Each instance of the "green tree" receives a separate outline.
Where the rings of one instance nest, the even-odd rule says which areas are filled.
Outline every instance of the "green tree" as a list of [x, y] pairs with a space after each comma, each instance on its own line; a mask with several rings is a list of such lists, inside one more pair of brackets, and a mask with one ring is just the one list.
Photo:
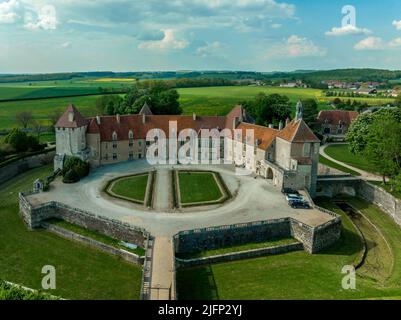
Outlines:
[[318, 105], [315, 99], [306, 99], [306, 100], [302, 100], [303, 108], [304, 108], [303, 115], [303, 120], [311, 127], [313, 127], [316, 122], [316, 120], [318, 113]]
[[386, 183], [386, 176], [393, 177], [397, 176], [400, 171], [401, 165], [401, 123], [391, 117], [376, 118], [369, 128], [364, 154], [370, 163], [374, 164], [379, 173], [383, 175], [383, 182]]
[[360, 114], [356, 120], [352, 123], [347, 133], [346, 140], [349, 144], [351, 152], [355, 154], [363, 154], [365, 148], [367, 143], [368, 137], [370, 131], [370, 127], [376, 119], [392, 118], [401, 124], [401, 110], [393, 108], [383, 108], [378, 111], [373, 113], [364, 113]]

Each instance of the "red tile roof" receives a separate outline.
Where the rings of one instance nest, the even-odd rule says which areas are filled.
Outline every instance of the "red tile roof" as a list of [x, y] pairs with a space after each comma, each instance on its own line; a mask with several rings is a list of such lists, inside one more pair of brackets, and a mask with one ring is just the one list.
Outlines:
[[[173, 121], [177, 122], [177, 132], [190, 128], [198, 132], [202, 129], [215, 129], [217, 128], [224, 129], [225, 125], [226, 117], [215, 116], [201, 117], [197, 116], [195, 121], [193, 116], [167, 115], [145, 115], [145, 123], [143, 123], [143, 115], [121, 115], [119, 124], [116, 116], [104, 116], [100, 118], [100, 124], [98, 127], [101, 137], [101, 141], [112, 141], [113, 132], [115, 131], [119, 140], [128, 140], [129, 132], [132, 131], [135, 139], [146, 139], [146, 136], [149, 130], [154, 129], [160, 129], [165, 132], [167, 138], [169, 134], [169, 123]], [[91, 119], [91, 124], [88, 129], [88, 133], [98, 133], [96, 125], [92, 124], [92, 122], [96, 122], [96, 119]]]
[[258, 143], [257, 147], [261, 149], [266, 150], [271, 144], [279, 133], [280, 131], [271, 128], [250, 124], [246, 123], [242, 123], [236, 128], [243, 131], [242, 134], [243, 139], [245, 140], [246, 134], [246, 130], [254, 130], [254, 135], [255, 141], [256, 139]]
[[315, 135], [312, 131], [302, 119], [300, 120], [294, 120], [289, 123], [283, 130], [282, 129], [278, 135], [278, 137], [279, 137], [290, 142], [320, 142], [320, 141]]
[[318, 117], [317, 116], [317, 121], [322, 124], [327, 122], [327, 123], [332, 124], [338, 125], [340, 122], [344, 124], [350, 125], [358, 116], [358, 112], [354, 111], [336, 110], [326, 110], [324, 111], [320, 111]]
[[[62, 115], [55, 126], [57, 128], [77, 128], [85, 126], [88, 124], [88, 120], [83, 117], [72, 103], [67, 108], [66, 112]], [[70, 121], [70, 114], [72, 114], [72, 121]]]

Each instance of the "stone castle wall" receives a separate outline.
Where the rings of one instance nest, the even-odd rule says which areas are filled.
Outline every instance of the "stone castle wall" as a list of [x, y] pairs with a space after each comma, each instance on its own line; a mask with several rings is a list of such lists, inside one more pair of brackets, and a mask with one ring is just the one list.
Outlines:
[[129, 224], [120, 222], [120, 221], [100, 216], [74, 208], [69, 207], [63, 204], [55, 202], [50, 202], [40, 206], [33, 207], [26, 199], [24, 194], [20, 194], [20, 213], [27, 226], [32, 229], [39, 228], [45, 220], [53, 218], [61, 219], [73, 224], [95, 231], [110, 237], [138, 245], [143, 248], [145, 244], [145, 240], [147, 236], [147, 232], [144, 230], [133, 226]]
[[314, 228], [293, 219], [289, 218], [242, 224], [201, 229], [181, 232], [174, 237], [176, 253], [190, 253], [207, 250], [218, 249], [224, 247], [244, 244], [252, 242], [261, 242], [280, 238], [293, 237], [302, 243], [305, 250], [310, 253], [316, 253], [330, 246], [340, 239], [342, 226], [340, 218], [338, 217], [322, 226]]

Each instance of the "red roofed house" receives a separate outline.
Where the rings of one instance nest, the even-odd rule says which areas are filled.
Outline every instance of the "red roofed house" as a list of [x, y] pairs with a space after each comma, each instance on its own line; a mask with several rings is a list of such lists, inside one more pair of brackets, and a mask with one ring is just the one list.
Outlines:
[[[223, 156], [226, 150], [231, 159], [242, 158], [246, 167], [262, 177], [272, 180], [274, 185], [280, 188], [307, 189], [314, 195], [316, 184], [320, 141], [302, 119], [302, 104], [298, 102], [296, 119], [291, 122], [287, 122], [286, 127], [281, 123], [279, 128], [258, 126], [251, 123], [251, 119], [242, 106], [237, 106], [226, 116], [213, 116], [153, 115], [149, 106], [145, 105], [139, 114], [133, 115], [100, 116], [92, 118], [84, 118], [74, 106], [70, 105], [56, 124], [56, 142], [57, 148], [55, 160], [55, 169], [62, 168], [65, 158], [69, 156], [76, 156], [90, 163], [93, 167], [125, 161], [131, 161], [146, 158], [148, 147], [154, 143], [147, 141], [147, 135], [150, 130], [155, 129], [169, 137], [169, 122], [175, 122], [177, 126], [177, 135], [185, 129], [191, 129], [199, 138], [202, 130], [207, 129], [212, 130], [219, 135], [220, 141], [224, 141], [223, 134], [231, 138], [226, 140], [228, 144], [220, 143], [219, 150], [213, 152]], [[254, 159], [245, 158], [245, 144], [255, 145]], [[209, 140], [201, 139], [201, 145], [209, 146], [212, 154], [213, 144]], [[254, 142], [246, 138], [246, 133], [249, 129], [254, 135]], [[236, 143], [241, 143], [240, 148], [234, 148]], [[241, 142], [236, 142], [236, 137], [241, 138]]]
[[338, 137], [343, 137], [347, 132], [352, 122], [357, 118], [359, 114], [355, 111], [335, 110], [326, 110], [324, 111], [320, 111], [317, 118], [317, 122], [320, 127], [321, 131], [323, 135]]

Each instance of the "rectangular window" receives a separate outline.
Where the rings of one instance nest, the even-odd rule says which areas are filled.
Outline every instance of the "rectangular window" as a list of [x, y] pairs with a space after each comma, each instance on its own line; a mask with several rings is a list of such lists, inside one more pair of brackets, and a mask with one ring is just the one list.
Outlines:
[[133, 147], [134, 143], [133, 139], [132, 141], [131, 139], [129, 142], [129, 147]]
[[138, 158], [141, 159], [142, 159], [142, 154], [139, 154]]
[[134, 158], [133, 152], [130, 152], [129, 155], [129, 160], [133, 160]]
[[117, 160], [117, 154], [115, 153], [113, 153], [113, 160]]
[[307, 143], [305, 143], [303, 147], [303, 156], [306, 157], [310, 157], [311, 149], [311, 144]]
[[117, 147], [117, 143], [113, 143], [113, 149], [116, 149]]

